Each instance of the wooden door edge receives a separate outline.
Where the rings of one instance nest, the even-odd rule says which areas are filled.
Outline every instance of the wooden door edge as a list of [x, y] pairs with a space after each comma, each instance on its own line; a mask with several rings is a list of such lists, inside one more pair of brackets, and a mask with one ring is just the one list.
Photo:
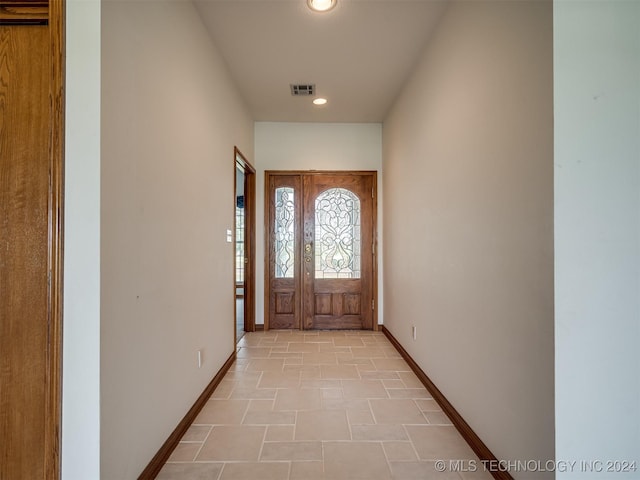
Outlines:
[[50, 84], [50, 115], [51, 129], [49, 162], [50, 176], [48, 215], [49, 244], [48, 249], [48, 269], [50, 277], [48, 297], [49, 337], [47, 357], [47, 369], [45, 415], [45, 450], [44, 469], [46, 478], [59, 479], [61, 475], [61, 460], [60, 456], [62, 437], [61, 419], [62, 415], [62, 344], [63, 310], [64, 198], [64, 180], [65, 82], [65, 0], [51, 0], [49, 4], [49, 34], [52, 58]]

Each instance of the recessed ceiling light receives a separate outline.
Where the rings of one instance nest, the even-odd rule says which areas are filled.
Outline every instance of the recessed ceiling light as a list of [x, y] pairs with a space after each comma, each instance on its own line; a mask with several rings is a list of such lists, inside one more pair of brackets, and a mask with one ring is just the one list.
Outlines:
[[320, 106], [320, 105], [324, 105], [327, 103], [327, 99], [323, 98], [317, 98], [313, 100], [313, 102], [314, 104]]
[[337, 0], [307, 0], [307, 3], [310, 9], [314, 11], [321, 12], [325, 12], [330, 10], [334, 8], [337, 4]]

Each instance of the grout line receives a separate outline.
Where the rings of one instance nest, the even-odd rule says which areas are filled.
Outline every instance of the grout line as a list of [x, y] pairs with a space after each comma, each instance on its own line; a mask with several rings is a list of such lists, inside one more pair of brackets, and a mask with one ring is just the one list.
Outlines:
[[203, 441], [202, 442], [200, 447], [196, 453], [194, 457], [193, 462], [195, 462], [202, 450], [204, 445], [207, 441], [210, 435], [213, 430], [213, 425], [211, 425]]

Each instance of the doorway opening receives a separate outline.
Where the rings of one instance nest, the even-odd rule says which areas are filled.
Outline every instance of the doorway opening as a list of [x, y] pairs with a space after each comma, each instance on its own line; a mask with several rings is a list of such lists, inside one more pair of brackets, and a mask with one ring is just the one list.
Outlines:
[[245, 332], [255, 331], [255, 170], [236, 146], [234, 152], [235, 183], [234, 188], [235, 247], [234, 252], [234, 286], [235, 314], [234, 318], [235, 344], [241, 339]]
[[343, 171], [309, 172], [266, 171], [265, 176], [267, 251], [265, 258], [265, 329], [356, 329], [375, 330], [377, 325], [376, 197], [376, 172], [347, 172]]

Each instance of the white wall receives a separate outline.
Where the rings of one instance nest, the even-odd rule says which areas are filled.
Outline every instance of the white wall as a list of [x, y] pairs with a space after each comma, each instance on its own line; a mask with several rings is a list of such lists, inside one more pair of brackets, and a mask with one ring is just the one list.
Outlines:
[[[630, 1], [608, 2], [603, 1], [581, 2], [556, 1], [554, 11], [555, 156], [556, 346], [556, 454], [559, 459], [578, 462], [574, 470], [559, 474], [557, 478], [640, 478], [640, 243], [640, 3]], [[606, 471], [608, 461], [636, 461], [637, 471], [625, 474]], [[591, 462], [593, 467], [583, 467], [581, 462]]]
[[[159, 1], [115, 1], [102, 4], [102, 236], [101, 379], [102, 389], [101, 480], [124, 480], [136, 478], [234, 350], [234, 302], [233, 245], [226, 242], [225, 231], [234, 225], [234, 144], [251, 160], [253, 156], [253, 122], [191, 2]], [[204, 366], [197, 369], [196, 350], [203, 349]]]
[[65, 206], [63, 334], [62, 475], [63, 480], [99, 479], [100, 437], [100, 181], [100, 1], [67, 0], [66, 5], [66, 127], [65, 152]]
[[382, 166], [382, 130], [380, 124], [343, 124], [256, 122], [255, 129], [256, 207], [256, 324], [264, 324], [264, 260], [265, 256], [264, 219], [264, 171], [269, 170], [374, 170], [378, 172], [378, 272], [379, 279], [378, 302], [378, 323], [382, 322], [383, 293], [382, 286], [382, 182], [381, 174]]
[[[553, 238], [553, 148], [552, 5], [550, 1], [509, 2], [453, 2], [442, 19], [415, 72], [383, 125], [385, 238], [385, 324], [394, 335], [500, 460], [554, 460]], [[514, 478], [551, 478], [552, 474], [511, 471]], [[411, 339], [411, 325], [417, 326], [417, 341]]]

